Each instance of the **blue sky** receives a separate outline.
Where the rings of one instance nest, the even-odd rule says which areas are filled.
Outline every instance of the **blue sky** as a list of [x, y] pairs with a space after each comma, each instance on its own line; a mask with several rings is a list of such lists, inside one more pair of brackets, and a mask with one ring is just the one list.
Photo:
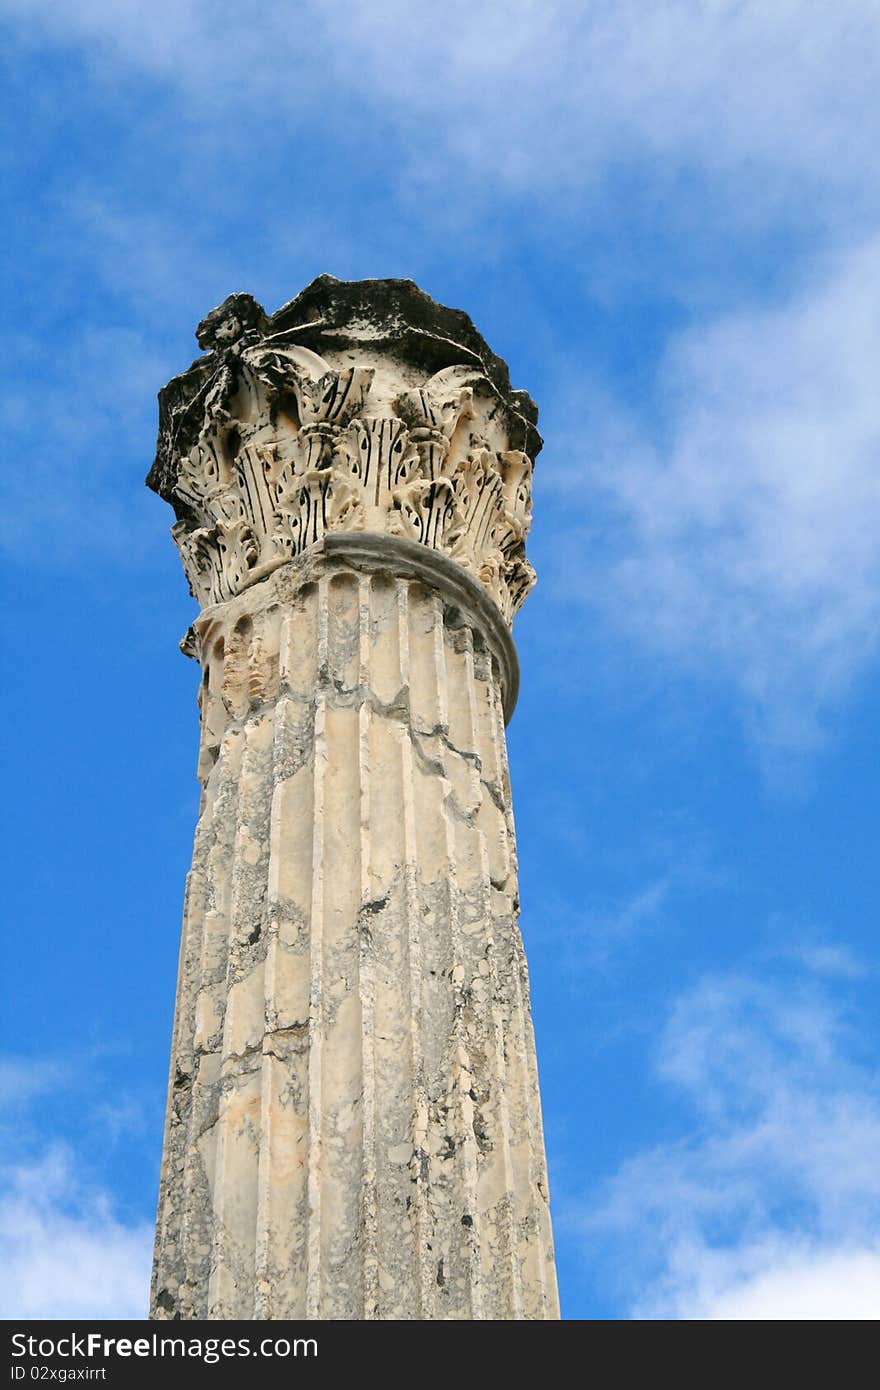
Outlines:
[[880, 1104], [876, 945], [880, 574], [880, 110], [876, 90], [880, 17], [868, 0], [805, 7], [799, 0], [578, 3], [205, 3], [201, 0], [2, 0], [3, 182], [10, 211], [2, 395], [6, 804], [7, 995], [0, 1055], [0, 1301], [8, 1317], [144, 1314], [183, 886], [197, 807], [195, 669], [175, 648], [193, 613], [162, 503], [142, 487], [156, 435], [155, 391], [195, 356], [194, 324], [231, 290], [250, 290], [272, 311], [316, 276], [410, 276], [437, 299], [465, 310], [539, 403], [546, 446], [538, 462], [530, 553], [540, 581], [515, 624], [524, 684], [509, 738], [563, 1310], [567, 1318], [877, 1317], [880, 1306]]

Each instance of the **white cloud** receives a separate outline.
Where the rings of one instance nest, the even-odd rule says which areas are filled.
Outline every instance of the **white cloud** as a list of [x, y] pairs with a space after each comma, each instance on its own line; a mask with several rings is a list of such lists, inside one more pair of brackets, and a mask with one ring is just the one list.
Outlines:
[[832, 980], [857, 980], [865, 978], [871, 971], [847, 946], [827, 944], [818, 939], [800, 943], [787, 952], [782, 948], [779, 953], [783, 960], [787, 956], [800, 964], [814, 975]]
[[[735, 210], [742, 217], [788, 196], [787, 173], [875, 196], [876, 105], [874, 87], [880, 37], [877, 10], [866, 0], [846, 0], [805, 11], [798, 1], [678, 0], [647, 6], [635, 0], [606, 0], [586, 6], [574, 0], [496, 0], [477, 6], [458, 0], [439, 7], [424, 0], [386, 0], [376, 6], [341, 0], [332, 6], [309, 0], [292, 7], [242, 3], [219, 10], [213, 0], [159, 0], [121, 5], [105, 0], [3, 0], [7, 16], [25, 20], [21, 38], [80, 43], [97, 69], [122, 61], [174, 84], [216, 115], [265, 111], [268, 120], [319, 108], [326, 123], [352, 121], [361, 105], [369, 107], [377, 130], [399, 137], [408, 156], [408, 177], [430, 181], [438, 164], [453, 160], [461, 178], [470, 170], [500, 186], [521, 189], [549, 182], [568, 189], [587, 186], [613, 162], [660, 159], [663, 176], [672, 177], [696, 159], [709, 179], [719, 173], [749, 180], [753, 195]], [[778, 172], [771, 186], [755, 176], [755, 165]]]
[[767, 746], [803, 746], [815, 738], [821, 710], [841, 696], [876, 654], [880, 615], [880, 400], [875, 368], [880, 356], [880, 239], [844, 256], [819, 282], [783, 307], [756, 309], [687, 330], [674, 339], [659, 373], [657, 417], [644, 426], [601, 407], [585, 426], [575, 466], [555, 470], [561, 491], [587, 488], [587, 510], [611, 506], [614, 522], [577, 548], [558, 584], [572, 586], [654, 647], [733, 682]]
[[64, 1064], [51, 1059], [33, 1058], [8, 1054], [0, 1056], [0, 1105], [5, 1111], [26, 1104], [39, 1094], [55, 1089], [66, 1080], [67, 1070]]
[[550, 897], [543, 900], [541, 936], [546, 941], [552, 941], [552, 951], [564, 962], [565, 974], [573, 981], [583, 982], [583, 977], [598, 972], [614, 974], [647, 934], [659, 931], [675, 932], [670, 900], [685, 883], [696, 887], [709, 876], [697, 859], [682, 857], [663, 872], [616, 898], [597, 898], [581, 895], [576, 903]]
[[697, 1124], [691, 1136], [650, 1149], [624, 1163], [592, 1208], [569, 1211], [567, 1219], [596, 1240], [607, 1241], [609, 1265], [625, 1282], [634, 1316], [662, 1318], [767, 1318], [869, 1317], [880, 1316], [880, 1177], [876, 1157], [880, 1143], [880, 1097], [876, 1080], [857, 1058], [855, 1023], [838, 997], [810, 976], [765, 979], [735, 975], [707, 978], [678, 1000], [661, 1035], [656, 1061], [660, 1078], [679, 1090], [696, 1111]]
[[780, 1259], [777, 1267], [757, 1273], [730, 1290], [709, 1297], [692, 1311], [690, 1316], [716, 1320], [877, 1320], [880, 1316], [880, 1250], [857, 1250], [815, 1254], [808, 1252]]
[[76, 1178], [72, 1157], [62, 1148], [48, 1150], [38, 1161], [0, 1170], [0, 1305], [6, 1318], [71, 1319], [94, 1317], [121, 1319], [146, 1317], [153, 1230], [149, 1224], [125, 1225], [114, 1216], [108, 1193], [84, 1191]]
[[[136, 564], [163, 542], [161, 518], [152, 526], [144, 508], [143, 479], [148, 468], [154, 436], [155, 393], [168, 371], [150, 338], [135, 329], [85, 324], [75, 324], [69, 334], [57, 336], [48, 354], [36, 338], [21, 334], [6, 347], [16, 360], [16, 373], [9, 373], [0, 387], [0, 404], [6, 423], [11, 458], [1, 484], [0, 547], [32, 566], [92, 562], [96, 556], [124, 565]], [[131, 439], [144, 441], [132, 460]]]

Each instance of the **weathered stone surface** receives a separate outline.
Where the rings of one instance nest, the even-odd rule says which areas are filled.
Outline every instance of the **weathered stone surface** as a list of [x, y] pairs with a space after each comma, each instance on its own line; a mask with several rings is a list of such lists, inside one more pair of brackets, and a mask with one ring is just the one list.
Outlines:
[[409, 281], [340, 282], [324, 275], [270, 318], [249, 295], [233, 294], [198, 326], [199, 344], [210, 351], [161, 392], [158, 452], [147, 483], [173, 504], [179, 520], [173, 529], [192, 591], [202, 604], [221, 601], [336, 530], [363, 530], [405, 536], [448, 554], [481, 580], [509, 623], [535, 580], [524, 547], [531, 514], [531, 460], [540, 447], [534, 404], [524, 392], [511, 390], [506, 365], [490, 351], [465, 314], [437, 305]]
[[[202, 663], [200, 771], [203, 797], [185, 906], [153, 1280], [152, 1315], [158, 1318], [530, 1319], [558, 1317], [536, 1065], [518, 913], [515, 846], [503, 724], [515, 698], [516, 664], [501, 590], [447, 546], [394, 534], [362, 495], [364, 530], [329, 530], [242, 573], [232, 549], [216, 551], [210, 581], [196, 568], [204, 605], [185, 646]], [[346, 342], [352, 391], [362, 370], [384, 378], [387, 400], [412, 392], [410, 367], [434, 367], [439, 352], [485, 352], [485, 375], [512, 420], [517, 402], [502, 369], [465, 317], [435, 305], [406, 281], [343, 286], [324, 277], [271, 320], [246, 296], [235, 296], [200, 325], [200, 342], [209, 349], [254, 333], [260, 342], [302, 319]], [[202, 507], [217, 459], [198, 420], [189, 442], [167, 443], [175, 411], [165, 404], [159, 457], [150, 478], [189, 516], [179, 494], [181, 476], [200, 481]], [[256, 366], [193, 367], [209, 390], [213, 373], [239, 372], [234, 415], [258, 435], [283, 408], [258, 392], [243, 406]], [[240, 443], [223, 485], [243, 496]], [[307, 315], [324, 294], [330, 305], [320, 323]], [[361, 368], [359, 335], [367, 342], [371, 368]], [[419, 435], [404, 446], [419, 457]], [[455, 326], [460, 343], [438, 332]]]

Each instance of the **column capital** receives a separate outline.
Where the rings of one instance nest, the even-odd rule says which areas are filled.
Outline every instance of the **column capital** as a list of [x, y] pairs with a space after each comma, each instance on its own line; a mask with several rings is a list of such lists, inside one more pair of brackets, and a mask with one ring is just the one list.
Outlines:
[[146, 483], [174, 506], [177, 519], [172, 529], [193, 594], [204, 609], [233, 597], [286, 561], [295, 559], [333, 533], [376, 533], [408, 540], [457, 562], [486, 591], [508, 627], [535, 580], [524, 551], [530, 521], [532, 463], [542, 444], [536, 428], [537, 408], [525, 392], [511, 389], [507, 367], [489, 348], [465, 313], [438, 305], [408, 280], [341, 281], [322, 276], [271, 316], [248, 294], [232, 294], [198, 325], [197, 340], [206, 353], [161, 390], [158, 451]]

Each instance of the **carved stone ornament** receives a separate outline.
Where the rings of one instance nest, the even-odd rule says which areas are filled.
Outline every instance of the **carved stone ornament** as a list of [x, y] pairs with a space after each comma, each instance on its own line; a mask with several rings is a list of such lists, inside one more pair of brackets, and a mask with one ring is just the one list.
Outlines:
[[340, 281], [323, 275], [270, 318], [249, 294], [232, 294], [200, 324], [196, 335], [205, 354], [160, 392], [160, 428], [156, 459], [146, 482], [176, 508], [174, 534], [193, 595], [203, 608], [225, 601], [334, 532], [373, 532], [406, 538], [447, 555], [482, 583], [509, 625], [536, 579], [524, 549], [531, 516], [531, 463], [541, 446], [535, 405], [525, 392], [511, 390], [506, 365], [493, 354], [465, 314], [436, 304], [409, 280]]

